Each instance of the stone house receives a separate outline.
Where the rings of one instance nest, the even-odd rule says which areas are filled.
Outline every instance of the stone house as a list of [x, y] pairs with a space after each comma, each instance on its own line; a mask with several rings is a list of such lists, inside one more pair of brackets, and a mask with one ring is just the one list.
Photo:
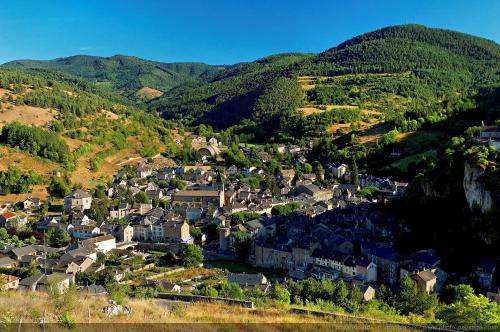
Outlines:
[[180, 205], [194, 207], [200, 207], [205, 209], [212, 205], [216, 207], [222, 207], [225, 201], [224, 190], [180, 190], [172, 195], [172, 205]]
[[151, 167], [147, 165], [141, 165], [143, 166], [139, 166], [136, 170], [136, 176], [139, 178], [145, 178], [149, 176], [151, 176], [153, 171]]
[[375, 296], [376, 292], [374, 288], [368, 285], [361, 285], [357, 287], [361, 288], [360, 289], [362, 294], [363, 294], [363, 298], [365, 301], [369, 301], [373, 299]]
[[92, 196], [86, 191], [80, 189], [76, 189], [69, 195], [64, 198], [65, 211], [68, 212], [75, 210], [83, 211], [91, 208]]
[[436, 288], [437, 278], [435, 274], [430, 270], [424, 270], [418, 272], [411, 276], [412, 279], [417, 283], [418, 287], [422, 289], [428, 294], [435, 292]]
[[261, 273], [257, 274], [235, 273], [231, 273], [226, 280], [230, 283], [235, 283], [245, 289], [260, 289], [266, 292], [270, 284], [265, 276]]
[[344, 178], [346, 174], [348, 171], [348, 166], [345, 164], [337, 162], [328, 165], [327, 169], [331, 174], [333, 178], [339, 179]]
[[122, 203], [110, 210], [110, 215], [109, 215], [111, 219], [122, 219], [129, 215], [132, 211], [130, 204], [126, 202]]
[[13, 268], [18, 266], [19, 264], [19, 262], [9, 257], [0, 257], [0, 268]]
[[134, 227], [130, 225], [112, 224], [106, 224], [101, 227], [101, 232], [104, 232], [111, 235], [115, 237], [117, 242], [131, 242], [134, 236]]

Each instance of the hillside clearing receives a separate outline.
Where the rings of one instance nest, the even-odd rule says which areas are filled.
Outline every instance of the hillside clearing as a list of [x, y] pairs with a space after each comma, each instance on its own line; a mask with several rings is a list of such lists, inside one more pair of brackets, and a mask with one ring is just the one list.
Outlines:
[[44, 176], [49, 176], [56, 171], [61, 169], [61, 165], [51, 161], [38, 157], [34, 157], [12, 148], [7, 147], [2, 145], [0, 148], [0, 170], [6, 170], [10, 166], [15, 166], [22, 170], [27, 171], [32, 170]]
[[44, 127], [48, 124], [52, 122], [55, 118], [57, 116], [58, 112], [54, 110], [37, 107], [33, 107], [24, 105], [20, 106], [15, 105], [7, 104], [9, 106], [3, 108], [0, 112], [0, 128], [7, 124], [15, 121], [22, 123], [26, 125], [34, 125], [40, 127]]
[[138, 98], [147, 100], [157, 98], [162, 96], [163, 94], [164, 93], [156, 89], [149, 87], [143, 87], [136, 92], [136, 95]]

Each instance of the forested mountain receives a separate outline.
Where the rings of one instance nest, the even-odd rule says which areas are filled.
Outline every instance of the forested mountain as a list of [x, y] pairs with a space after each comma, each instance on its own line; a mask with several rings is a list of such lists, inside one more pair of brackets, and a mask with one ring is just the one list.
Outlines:
[[[415, 123], [408, 125], [409, 120], [424, 122], [426, 117], [439, 115], [458, 107], [481, 89], [495, 87], [500, 84], [500, 46], [492, 41], [452, 31], [428, 28], [416, 25], [404, 25], [385, 28], [359, 36], [317, 55], [290, 54], [278, 55], [248, 63], [232, 66], [214, 75], [208, 75], [206, 82], [198, 83], [189, 82], [174, 89], [168, 94], [152, 102], [150, 108], [163, 112], [166, 117], [181, 119], [194, 123], [209, 123], [218, 128], [226, 128], [240, 123], [244, 118], [256, 123], [256, 128], [263, 124], [256, 115], [263, 112], [257, 110], [258, 99], [274, 85], [277, 78], [287, 78], [299, 81], [301, 77], [309, 77], [312, 83], [306, 90], [307, 95], [302, 104], [315, 106], [342, 105], [368, 106], [372, 110], [383, 113], [386, 121], [390, 121], [398, 127], [415, 127]], [[274, 105], [274, 111], [288, 118], [275, 130], [300, 138], [312, 132], [323, 132], [333, 122], [317, 116], [305, 120], [291, 107], [285, 95], [282, 105]], [[380, 74], [392, 74], [392, 76], [376, 76]], [[399, 101], [391, 104], [387, 100]], [[243, 123], [248, 127], [248, 121]]]
[[119, 55], [108, 57], [78, 55], [69, 57], [43, 61], [29, 60], [19, 60], [6, 63], [2, 67], [21, 69], [45, 69], [62, 72], [96, 82], [112, 91], [118, 92], [133, 99], [136, 92], [142, 88], [146, 87], [165, 92], [181, 84], [188, 82], [195, 82], [202, 77], [222, 70], [225, 66], [212, 66], [201, 63], [164, 63], [144, 60], [134, 57]]

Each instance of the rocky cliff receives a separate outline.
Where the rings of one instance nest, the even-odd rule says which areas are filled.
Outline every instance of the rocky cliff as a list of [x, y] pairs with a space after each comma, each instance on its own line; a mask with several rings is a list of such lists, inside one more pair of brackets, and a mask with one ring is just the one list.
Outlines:
[[471, 209], [475, 206], [478, 206], [482, 212], [485, 212], [492, 208], [492, 197], [490, 192], [486, 189], [482, 178], [486, 176], [486, 172], [483, 168], [475, 166], [471, 166], [469, 163], [465, 163], [464, 172], [463, 183], [463, 187], [468, 204]]

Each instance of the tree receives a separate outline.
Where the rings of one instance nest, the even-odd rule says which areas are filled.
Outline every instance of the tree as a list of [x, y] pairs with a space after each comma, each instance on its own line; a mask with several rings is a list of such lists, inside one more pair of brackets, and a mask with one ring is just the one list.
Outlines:
[[226, 281], [224, 281], [219, 285], [219, 289], [218, 292], [219, 296], [226, 298], [237, 299], [242, 299], [243, 297], [243, 291], [239, 285], [235, 283], [230, 283]]
[[379, 288], [376, 293], [376, 298], [382, 301], [390, 306], [394, 306], [395, 299], [394, 295], [390, 289], [391, 288], [387, 287], [384, 283]]
[[500, 324], [500, 305], [494, 302], [491, 302], [489, 299], [482, 295], [477, 296], [473, 294], [467, 294], [464, 298], [459, 301], [446, 306], [442, 310], [437, 316], [451, 325], [460, 326], [492, 326]]
[[250, 256], [251, 250], [251, 237], [250, 233], [246, 232], [242, 232], [240, 231], [235, 233], [235, 239], [234, 246], [236, 255], [242, 260], [246, 259]]
[[447, 285], [443, 290], [441, 294], [441, 299], [444, 303], [449, 304], [459, 302], [464, 300], [467, 295], [475, 295], [473, 289], [470, 285], [464, 284], [457, 285]]
[[407, 315], [411, 312], [414, 312], [414, 302], [418, 291], [416, 283], [408, 276], [406, 274], [400, 281], [397, 291], [396, 297], [396, 301], [398, 309], [403, 313]]
[[106, 198], [97, 198], [92, 200], [90, 212], [90, 217], [94, 220], [98, 222], [100, 224], [104, 222], [107, 218], [109, 214], [108, 205], [109, 207], [109, 200]]
[[333, 302], [338, 305], [343, 306], [346, 304], [348, 294], [348, 290], [343, 280], [340, 280], [336, 285], [334, 289], [333, 296]]
[[181, 259], [184, 266], [189, 267], [194, 267], [198, 266], [203, 263], [204, 259], [203, 253], [201, 248], [197, 245], [191, 244], [187, 244], [180, 249], [178, 254]]
[[0, 240], [7, 240], [9, 237], [8, 233], [6, 228], [0, 228]]
[[55, 176], [54, 175], [51, 179], [49, 186], [49, 190], [50, 194], [55, 196], [58, 197], [63, 197], [68, 195], [71, 191], [71, 187], [68, 179], [63, 178]]
[[277, 282], [275, 282], [272, 286], [269, 292], [269, 297], [282, 303], [286, 304], [290, 304], [290, 300], [291, 296], [289, 291], [284, 287]]
[[151, 203], [151, 201], [148, 196], [145, 192], [141, 191], [142, 192], [137, 193], [134, 197], [136, 203], [142, 203], [146, 204]]
[[359, 176], [357, 163], [355, 157], [352, 157], [351, 164], [351, 183], [355, 185], [359, 185]]
[[66, 230], [58, 228], [51, 228], [45, 235], [45, 241], [46, 241], [48, 245], [55, 247], [61, 247], [65, 246], [69, 244], [71, 240], [71, 238], [69, 234]]
[[363, 295], [359, 287], [355, 286], [354, 285], [349, 293], [347, 307], [348, 311], [352, 312], [356, 312], [358, 310], [364, 299]]
[[97, 252], [96, 257], [96, 263], [102, 265], [105, 263], [106, 259], [106, 254], [102, 252]]
[[190, 225], [190, 234], [193, 239], [198, 243], [201, 242], [203, 232], [202, 234], [202, 231], [200, 229], [192, 225]]

